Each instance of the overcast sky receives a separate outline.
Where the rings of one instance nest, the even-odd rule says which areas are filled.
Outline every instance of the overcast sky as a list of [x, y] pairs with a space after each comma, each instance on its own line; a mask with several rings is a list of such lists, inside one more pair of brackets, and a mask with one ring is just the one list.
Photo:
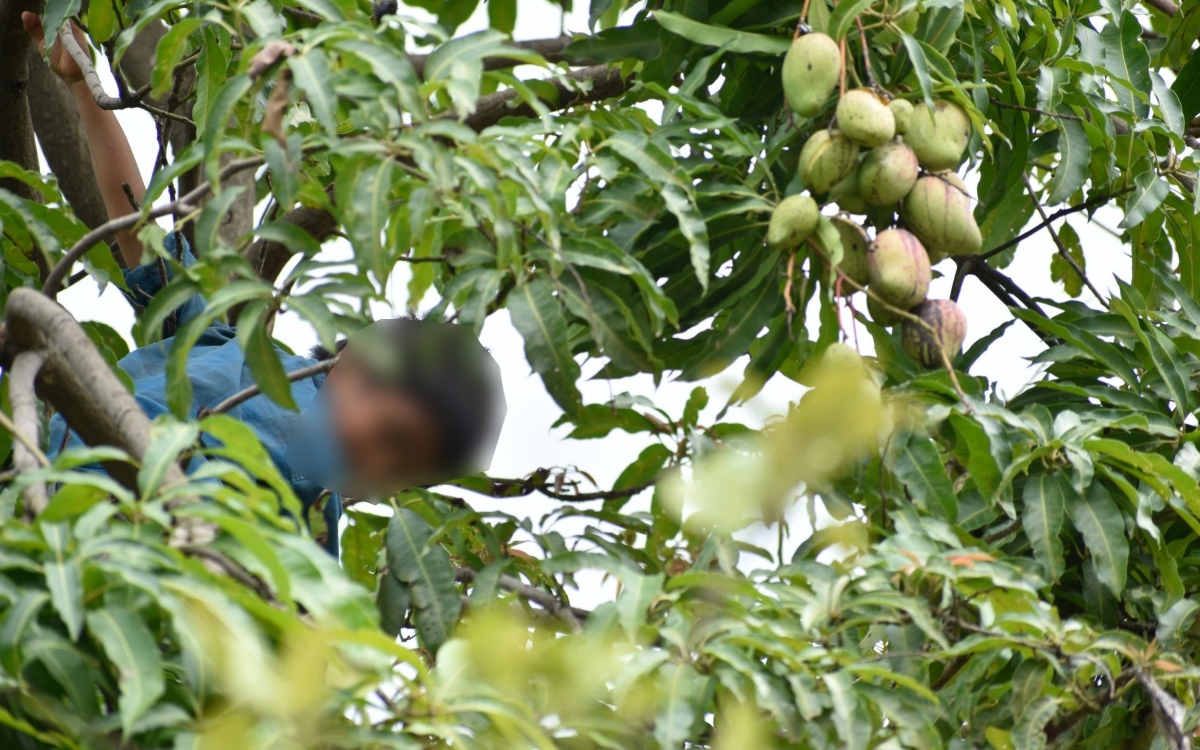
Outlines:
[[[493, 476], [520, 477], [540, 467], [578, 466], [589, 472], [605, 489], [646, 444], [645, 438], [618, 432], [603, 440], [562, 441], [563, 430], [550, 429], [560, 413], [525, 360], [522, 342], [503, 310], [488, 319], [480, 339], [501, 365], [508, 404], [508, 416], [491, 470]], [[1018, 322], [977, 363], [972, 372], [997, 381], [1003, 394], [1014, 394], [1036, 374], [1026, 360], [1044, 348], [1036, 337]], [[1082, 241], [1090, 279], [1106, 294], [1115, 288], [1114, 275], [1127, 280], [1130, 266], [1128, 251], [1111, 232], [1076, 215], [1071, 221]], [[81, 320], [103, 320], [128, 337], [133, 318], [129, 307], [112, 287], [101, 296], [90, 279], [61, 294], [59, 300]], [[1063, 290], [1050, 280], [1049, 263], [1055, 249], [1045, 231], [1020, 245], [1014, 264], [1006, 270], [1029, 294], [1064, 299]], [[656, 388], [648, 375], [608, 383], [601, 381], [584, 382], [580, 385], [587, 403], [608, 401], [610, 394], [628, 391], [648, 396], [670, 413], [678, 415], [694, 384], [668, 381]], [[560, 33], [560, 19], [567, 32], [587, 32], [586, 8], [563, 15], [545, 0], [520, 0], [515, 39], [554, 37]], [[777, 374], [754, 400], [731, 410], [727, 418], [757, 427], [801, 396], [802, 387]], [[1012, 316], [975, 278], [966, 282], [959, 301], [969, 318], [967, 346]], [[146, 180], [156, 155], [156, 137], [150, 115], [138, 110], [122, 110], [117, 113], [130, 139]], [[710, 393], [710, 405], [701, 419], [711, 421], [741, 379], [745, 358], [706, 384]], [[277, 323], [274, 335], [298, 352], [317, 343], [313, 329], [296, 315], [285, 313]], [[541, 497], [490, 502], [471, 497], [477, 509], [506, 508], [535, 518], [558, 505]], [[407, 267], [402, 263], [389, 282], [389, 297], [396, 309], [376, 308], [377, 318], [406, 310]], [[329, 259], [348, 257], [350, 248], [341, 240], [325, 245]], [[935, 279], [929, 297], [948, 297], [950, 278]], [[471, 31], [486, 27], [485, 5], [460, 32]], [[871, 338], [862, 330], [857, 338], [863, 354], [872, 354]], [[773, 547], [774, 531], [762, 530], [750, 535]], [[1119, 218], [1102, 211], [1096, 217], [1108, 227], [1114, 227]], [[797, 523], [789, 548], [801, 542], [803, 522]], [[953, 262], [945, 261], [936, 269], [952, 275]], [[421, 11], [402, 7], [400, 12], [416, 16]], [[584, 366], [585, 373], [595, 372], [596, 366]], [[421, 307], [433, 304], [432, 294]]]

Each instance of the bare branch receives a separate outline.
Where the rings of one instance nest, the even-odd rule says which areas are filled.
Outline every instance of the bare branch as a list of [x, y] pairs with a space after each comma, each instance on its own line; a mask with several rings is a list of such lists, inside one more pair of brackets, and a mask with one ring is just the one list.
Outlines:
[[[524, 583], [514, 577], [501, 575], [498, 581], [499, 587], [516, 594], [522, 598], [539, 605], [552, 614], [562, 618], [575, 634], [581, 631], [580, 619], [585, 620], [592, 614], [588, 611], [572, 607], [547, 591]], [[475, 581], [476, 571], [469, 568], [456, 568], [456, 577], [457, 581], [470, 582]]]
[[[56, 302], [31, 289], [24, 288], [11, 291], [6, 307], [6, 339], [2, 357], [8, 362], [24, 351], [40, 350], [46, 359], [36, 382], [39, 394], [59, 411], [73, 430], [89, 445], [110, 445], [122, 449], [139, 461], [150, 443], [149, 421], [133, 397], [112, 371], [72, 316]], [[136, 487], [136, 468], [124, 463], [113, 463], [107, 467], [113, 476], [127, 486]], [[173, 466], [166, 478], [167, 484], [183, 480], [183, 473]]]
[[[87, 227], [92, 228], [104, 223], [108, 217], [92, 164], [90, 151], [74, 99], [67, 87], [51, 70], [34, 48], [30, 47], [28, 59], [30, 97], [38, 103], [31, 111], [33, 127], [51, 172], [57, 177], [59, 187], [75, 214]], [[119, 263], [124, 263], [117, 252], [115, 256]]]
[[[43, 356], [38, 350], [29, 350], [16, 355], [8, 374], [10, 403], [12, 407], [14, 427], [13, 434], [17, 439], [13, 447], [15, 467], [21, 471], [30, 471], [50, 464], [39, 448], [39, 418], [35, 388], [35, 380], [45, 361]], [[39, 481], [31, 484], [24, 491], [26, 517], [31, 520], [41, 513], [49, 503], [45, 484]]]
[[1061, 209], [1050, 215], [1039, 224], [1014, 238], [981, 255], [981, 259], [988, 259], [1016, 245], [1040, 231], [1053, 221], [1077, 212], [1088, 210], [1105, 204], [1129, 191], [1129, 188], [1110, 194], [1095, 196], [1079, 204]]
[[1030, 198], [1057, 248], [1060, 255], [1073, 270], [1079, 278], [1105, 307], [1109, 307], [1109, 303], [1087, 277], [1084, 271], [1072, 256], [1051, 224], [1051, 222], [1036, 195], [1037, 194], [1029, 177], [1026, 173], [1023, 177]]
[[66, 20], [60, 28], [57, 35], [58, 42], [79, 67], [83, 74], [84, 81], [100, 109], [114, 110], [138, 106], [150, 88], [145, 86], [126, 100], [108, 95], [104, 90], [90, 54], [81, 47], [74, 34], [72, 21]]
[[[260, 393], [261, 389], [255, 384], [229, 397], [211, 409], [201, 409], [197, 416], [202, 417], [212, 414], [220, 414], [228, 411]], [[288, 381], [293, 382], [324, 372], [328, 372], [337, 362], [337, 356], [309, 366], [286, 373]]]

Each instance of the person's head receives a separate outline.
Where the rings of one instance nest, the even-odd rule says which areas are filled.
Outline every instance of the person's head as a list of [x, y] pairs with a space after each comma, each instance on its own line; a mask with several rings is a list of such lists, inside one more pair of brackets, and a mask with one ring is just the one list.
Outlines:
[[[323, 412], [321, 420], [332, 435], [329, 449], [339, 451], [342, 465], [341, 481], [323, 477], [325, 484], [343, 484], [325, 488], [353, 496], [374, 492], [389, 493], [412, 486], [433, 484], [480, 471], [489, 463], [506, 409], [497, 365], [467, 327], [438, 322], [403, 318], [377, 322], [340, 343], [337, 363], [328, 374], [318, 396]], [[294, 464], [291, 469], [304, 476], [307, 467]], [[323, 486], [313, 470], [312, 480]]]

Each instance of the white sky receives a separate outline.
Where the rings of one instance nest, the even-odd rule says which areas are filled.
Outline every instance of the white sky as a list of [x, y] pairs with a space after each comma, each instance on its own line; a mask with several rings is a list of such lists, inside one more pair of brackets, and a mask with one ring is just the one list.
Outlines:
[[[504, 310], [488, 319], [480, 339], [501, 365], [508, 404], [508, 415], [490, 473], [502, 477], [521, 477], [540, 467], [580, 466], [606, 488], [647, 443], [645, 437], [616, 432], [604, 439], [583, 441], [562, 440], [567, 431], [550, 429], [560, 412], [525, 361], [522, 342]], [[1026, 360], [1043, 349], [1039, 340], [1018, 322], [977, 363], [972, 372], [999, 382], [1002, 394], [1016, 394], [1035, 374]], [[1071, 222], [1081, 238], [1090, 278], [1103, 293], [1115, 289], [1114, 277], [1129, 279], [1130, 259], [1127, 250], [1111, 233], [1075, 215]], [[99, 297], [95, 284], [88, 279], [58, 297], [79, 320], [101, 320], [128, 336], [133, 318], [129, 307], [112, 287]], [[1049, 264], [1055, 249], [1048, 234], [1043, 232], [1021, 244], [1014, 264], [1006, 270], [1031, 296], [1065, 298], [1062, 288], [1050, 281]], [[612, 393], [627, 391], [648, 396], [668, 412], [677, 416], [695, 384], [666, 381], [657, 389], [648, 375], [609, 383], [598, 381], [580, 383], [586, 403], [606, 402]], [[968, 278], [959, 300], [970, 322], [966, 347], [1012, 316], [976, 279]], [[777, 374], [754, 400], [729, 412], [727, 419], [757, 426], [803, 394], [799, 385]], [[516, 40], [558, 36], [562, 11], [544, 0], [520, 0]], [[156, 154], [156, 137], [150, 115], [136, 109], [117, 112], [147, 180]], [[701, 421], [709, 424], [739, 382], [746, 358], [707, 382], [711, 402]], [[558, 503], [539, 496], [491, 502], [470, 495], [477, 510], [501, 509], [535, 518], [558, 507]], [[274, 335], [299, 352], [317, 343], [310, 325], [289, 312], [278, 319]], [[397, 309], [375, 309], [378, 318], [406, 309], [407, 268], [403, 263], [391, 278], [389, 297]], [[586, 8], [569, 13], [562, 23], [569, 32], [587, 32]], [[773, 549], [775, 531], [760, 528], [741, 535]], [[349, 257], [349, 246], [342, 240], [326, 244], [326, 258]], [[459, 32], [487, 27], [485, 5]], [[950, 278], [935, 279], [929, 297], [948, 297]], [[871, 338], [862, 330], [858, 338], [864, 354], [872, 354]], [[1097, 218], [1112, 228], [1119, 218], [1101, 211]], [[800, 514], [793, 514], [793, 532], [807, 528]], [[937, 270], [953, 275], [953, 261], [944, 261]], [[806, 534], [794, 533], [788, 547], [793, 548]], [[417, 16], [421, 11], [405, 7], [402, 12]], [[856, 299], [857, 309], [863, 309], [863, 300]], [[585, 372], [596, 372], [593, 364]]]

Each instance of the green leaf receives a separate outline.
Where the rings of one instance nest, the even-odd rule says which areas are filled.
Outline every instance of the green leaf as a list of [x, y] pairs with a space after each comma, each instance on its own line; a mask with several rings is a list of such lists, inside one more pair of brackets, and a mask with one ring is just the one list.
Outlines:
[[1130, 11], [1125, 11], [1115, 22], [1106, 24], [1100, 33], [1105, 51], [1105, 68], [1119, 80], [1112, 87], [1123, 109], [1143, 119], [1148, 113], [1149, 108], [1144, 98], [1153, 89], [1149, 74], [1150, 56], [1140, 39], [1143, 28], [1137, 18]]
[[180, 453], [195, 444], [199, 435], [199, 428], [193, 424], [180, 422], [163, 418], [151, 425], [151, 441], [142, 459], [142, 464], [138, 474], [138, 488], [144, 498], [151, 497], [159, 488], [171, 467], [175, 465]]
[[[47, 44], [47, 53], [51, 47], [57, 46], [57, 32], [66, 20], [78, 14], [82, 5], [80, 0], [48, 0], [42, 12], [42, 18]], [[90, 48], [85, 47], [84, 51], [90, 55]], [[24, 33], [18, 28], [16, 33]]]
[[901, 433], [893, 438], [889, 459], [889, 467], [898, 480], [903, 483], [916, 503], [927, 510], [943, 516], [952, 521], [957, 518], [957, 500], [935, 444], [928, 437], [915, 433]]
[[142, 620], [130, 610], [120, 607], [110, 606], [105, 608], [88, 612], [86, 619], [88, 631], [95, 637], [117, 669], [120, 692], [119, 709], [122, 727], [126, 736], [130, 734], [136, 721], [148, 711], [164, 693], [163, 671], [156, 640]]
[[69, 642], [49, 632], [43, 632], [29, 641], [26, 648], [29, 659], [40, 661], [51, 675], [61, 686], [71, 702], [73, 710], [89, 718], [97, 716], [99, 712], [99, 696], [96, 687], [101, 677], [94, 668], [90, 667], [82, 654]]
[[1130, 228], [1141, 224], [1153, 211], [1157, 210], [1170, 192], [1170, 186], [1166, 179], [1157, 174], [1152, 166], [1134, 177], [1135, 187], [1124, 205], [1125, 216], [1118, 226], [1122, 228]]
[[1076, 495], [1068, 499], [1067, 509], [1075, 528], [1081, 533], [1098, 579], [1115, 597], [1120, 598], [1126, 583], [1129, 551], [1123, 515], [1102, 483], [1094, 480], [1084, 497]]
[[845, 0], [836, 4], [829, 20], [827, 34], [836, 41], [841, 41], [863, 11], [872, 6], [873, 0]]
[[963, 3], [953, 2], [948, 5], [937, 7], [928, 7], [921, 13], [916, 36], [931, 47], [944, 53], [955, 40], [957, 32], [962, 24], [964, 15]]
[[906, 32], [901, 32], [901, 37], [920, 85], [925, 104], [932, 110], [934, 106], [933, 85], [929, 71], [927, 59], [924, 50], [919, 41]]
[[525, 352], [530, 365], [542, 378], [547, 390], [557, 403], [568, 413], [576, 412], [583, 404], [575, 383], [580, 376], [580, 370], [569, 349], [565, 316], [554, 294], [550, 281], [540, 275], [520, 285], [509, 294], [507, 304], [513, 324], [525, 340]]
[[1184, 117], [1182, 106], [1179, 98], [1173, 89], [1167, 87], [1161, 75], [1155, 71], [1151, 71], [1150, 76], [1153, 86], [1153, 91], [1158, 104], [1159, 111], [1162, 119], [1173, 134], [1183, 136], [1187, 121]]
[[563, 54], [572, 61], [593, 61], [598, 63], [631, 60], [651, 61], [661, 54], [663, 29], [657, 23], [643, 22], [627, 26], [620, 26], [605, 30], [596, 34], [579, 38], [564, 49]]
[[[1061, 157], [1052, 178], [1047, 185], [1048, 196], [1045, 202], [1049, 205], [1057, 205], [1065, 202], [1077, 191], [1081, 188], [1088, 177], [1092, 155], [1091, 143], [1081, 123], [1075, 120], [1059, 118], [1057, 121], [1060, 134], [1058, 145]], [[1075, 116], [1066, 106], [1058, 108], [1060, 113]]]
[[247, 75], [243, 74], [227, 80], [216, 96], [212, 98], [205, 119], [197, 122], [197, 138], [202, 140], [205, 153], [215, 153], [215, 147], [228, 124], [233, 109], [241, 98], [250, 90], [252, 83]]
[[237, 333], [237, 339], [244, 353], [245, 361], [262, 392], [276, 403], [291, 411], [296, 411], [297, 407], [291, 393], [291, 384], [279, 359], [279, 354], [267, 329], [267, 315], [255, 315], [253, 309], [256, 305], [250, 305], [244, 310], [239, 322]]
[[1183, 122], [1189, 122], [1198, 114], [1200, 114], [1200, 55], [1193, 54], [1188, 56], [1186, 63], [1180, 68], [1171, 88], [1178, 98], [1181, 106]]
[[701, 715], [700, 706], [701, 698], [706, 688], [706, 680], [698, 674], [692, 666], [684, 664], [667, 663], [659, 670], [658, 675], [660, 697], [653, 732], [654, 738], [661, 750], [677, 750], [686, 746]]
[[150, 97], [161, 98], [170, 91], [177, 78], [175, 67], [182, 59], [188, 47], [188, 41], [191, 34], [203, 24], [202, 20], [193, 16], [188, 16], [170, 27], [160, 40], [156, 48], [155, 61], [151, 77], [152, 87]]
[[455, 583], [455, 573], [448, 554], [439, 544], [431, 543], [432, 529], [420, 516], [406, 508], [398, 508], [387, 528], [386, 543], [390, 573], [400, 581], [409, 585], [414, 609], [414, 622], [424, 645], [434, 653], [450, 636], [461, 610], [461, 602]]
[[628, 571], [621, 576], [622, 586], [621, 593], [617, 596], [616, 603], [620, 623], [630, 637], [636, 639], [641, 628], [645, 623], [649, 607], [662, 591], [665, 578], [662, 574], [646, 575]]
[[330, 134], [337, 134], [336, 102], [331, 83], [330, 73], [324, 52], [319, 48], [313, 47], [303, 54], [288, 58], [288, 64], [293, 74], [295, 82], [303, 91], [315, 117], [325, 131]]
[[196, 77], [195, 92], [196, 96], [191, 115], [193, 120], [199, 124], [207, 121], [213, 99], [219, 92], [226, 81], [229, 61], [228, 51], [220, 42], [219, 29], [211, 25], [203, 27], [199, 53], [194, 68]]
[[411, 602], [410, 587], [399, 581], [392, 575], [381, 575], [379, 583], [379, 590], [377, 596], [377, 605], [380, 615], [381, 627], [384, 632], [394, 637], [399, 635], [406, 622]]
[[119, 29], [118, 20], [119, 11], [116, 7], [116, 0], [98, 0], [89, 3], [87, 14], [87, 26], [90, 37], [98, 44], [103, 44], [111, 39]]
[[465, 66], [474, 67], [481, 66], [484, 58], [513, 51], [509, 49], [505, 43], [505, 35], [498, 31], [490, 29], [454, 38], [439, 46], [428, 55], [424, 70], [424, 81], [429, 82], [441, 82], [450, 80], [456, 67], [460, 68]]
[[515, 27], [517, 15], [517, 0], [488, 0], [487, 7], [490, 27], [506, 34], [512, 34]]
[[1034, 551], [1035, 556], [1051, 582], [1057, 582], [1064, 572], [1063, 546], [1060, 538], [1066, 504], [1068, 496], [1075, 494], [1068, 481], [1059, 473], [1049, 474], [1043, 473], [1030, 478], [1026, 483], [1023, 494], [1023, 511], [1021, 518], [1025, 533]]
[[1059, 707], [1060, 699], [1055, 697], [1041, 697], [1025, 709], [1012, 732], [1011, 739], [1014, 750], [1042, 750], [1046, 745], [1046, 739], [1045, 728], [1056, 715]]
[[15, 675], [21, 673], [21, 654], [22, 642], [27, 633], [36, 622], [37, 615], [50, 598], [47, 593], [39, 591], [23, 591], [11, 604], [7, 605], [3, 620], [0, 624], [0, 662], [9, 675]]
[[1155, 634], [1155, 638], [1161, 646], [1167, 649], [1175, 649], [1186, 638], [1198, 612], [1200, 612], [1200, 604], [1190, 599], [1185, 598], [1178, 601], [1159, 617]]
[[67, 628], [72, 641], [78, 640], [83, 624], [82, 589], [81, 577], [78, 562], [72, 559], [46, 563], [44, 567], [47, 584], [52, 604]]
[[681, 14], [656, 9], [653, 15], [654, 19], [666, 30], [695, 43], [711, 47], [718, 47], [732, 53], [749, 54], [783, 55], [790, 48], [791, 40], [785, 37], [770, 36], [741, 31], [724, 27], [711, 26], [691, 19]]

